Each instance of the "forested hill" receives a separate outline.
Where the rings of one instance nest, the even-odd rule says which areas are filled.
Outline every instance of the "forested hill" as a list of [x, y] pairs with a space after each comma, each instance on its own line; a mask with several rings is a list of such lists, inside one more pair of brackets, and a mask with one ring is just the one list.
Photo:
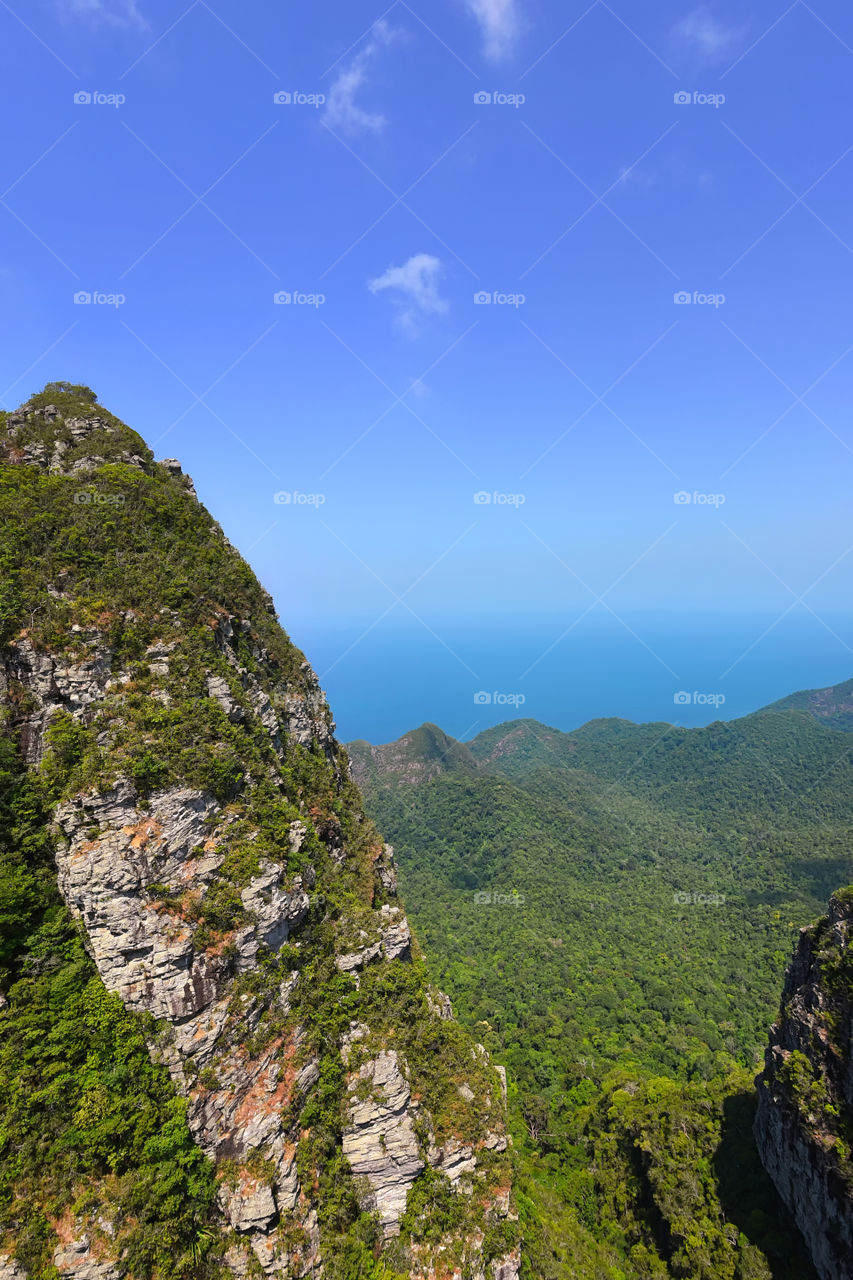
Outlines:
[[456, 768], [454, 743], [422, 770], [412, 758], [418, 733], [365, 755], [362, 743], [349, 746], [354, 773], [365, 788], [369, 810], [395, 845], [405, 902], [434, 970], [461, 1016], [508, 1069], [519, 1147], [527, 1163], [527, 1208], [541, 1230], [537, 1277], [595, 1276], [588, 1240], [615, 1247], [625, 1276], [748, 1277], [800, 1280], [811, 1273], [758, 1162], [749, 1131], [755, 1100], [752, 1078], [761, 1061], [797, 932], [822, 915], [831, 892], [853, 879], [853, 738], [798, 709], [773, 708], [735, 721], [692, 730], [603, 719], [566, 734], [527, 719], [500, 725], [465, 743], [465, 767]]
[[825, 724], [829, 727], [849, 732], [853, 731], [853, 678], [841, 684], [823, 689], [804, 691], [793, 694], [771, 705], [770, 710], [797, 710], [806, 711], [821, 723]]

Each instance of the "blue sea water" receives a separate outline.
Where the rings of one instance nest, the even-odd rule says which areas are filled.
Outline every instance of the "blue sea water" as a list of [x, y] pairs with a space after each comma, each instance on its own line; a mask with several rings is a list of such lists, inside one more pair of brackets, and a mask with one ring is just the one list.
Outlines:
[[527, 716], [566, 731], [595, 718], [615, 716], [635, 721], [661, 721], [690, 726], [739, 717], [795, 691], [838, 683], [853, 676], [853, 614], [816, 619], [803, 609], [780, 620], [775, 615], [625, 615], [620, 621], [600, 611], [572, 627], [565, 618], [492, 618], [479, 621], [431, 618], [427, 622], [391, 616], [376, 626], [367, 618], [334, 623], [303, 617], [291, 631], [293, 639], [306, 652], [327, 692], [342, 741], [363, 738], [375, 743], [388, 742], [429, 720], [456, 738], [469, 739], [491, 725]]

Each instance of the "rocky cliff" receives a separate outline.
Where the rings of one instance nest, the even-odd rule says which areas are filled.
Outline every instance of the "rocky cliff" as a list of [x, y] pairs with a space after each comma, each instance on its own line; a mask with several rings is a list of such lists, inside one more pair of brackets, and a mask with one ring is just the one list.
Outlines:
[[[114, 1132], [59, 1180], [47, 1167], [49, 1144], [37, 1129], [51, 1124], [20, 1087], [34, 1148], [23, 1180], [10, 1166], [17, 1115], [0, 1122], [0, 1278], [47, 1274], [86, 1280], [148, 1274], [362, 1277], [468, 1277], [515, 1280], [519, 1265], [501, 1082], [485, 1055], [452, 1020], [446, 998], [430, 987], [397, 896], [393, 853], [367, 819], [315, 674], [278, 625], [272, 602], [203, 507], [175, 460], [158, 463], [140, 438], [99, 406], [89, 389], [54, 383], [16, 412], [0, 416], [1, 511], [8, 534], [0, 551], [0, 700], [3, 734], [19, 754], [18, 780], [50, 822], [51, 884], [59, 895], [22, 908], [34, 931], [0, 963], [0, 1065], [18, 1090], [15, 1060], [43, 964], [43, 931], [65, 911], [96, 973], [85, 988], [132, 1020], [207, 1168], [215, 1191], [206, 1219], [199, 1216], [177, 1266], [137, 1247], [142, 1220], [170, 1221], [158, 1190], [123, 1197], [121, 1172], [133, 1159]], [[9, 855], [13, 885], [31, 873], [13, 839]], [[112, 1098], [121, 1088], [112, 1077], [84, 1087]], [[61, 1069], [46, 1047], [39, 1072]], [[74, 1154], [73, 1124], [56, 1141]]]
[[828, 916], [812, 928], [803, 929], [794, 958], [787, 972], [779, 1020], [772, 1028], [764, 1072], [757, 1080], [759, 1096], [755, 1133], [761, 1159], [806, 1240], [821, 1280], [849, 1280], [853, 1273], [853, 960], [853, 888], [832, 897]]

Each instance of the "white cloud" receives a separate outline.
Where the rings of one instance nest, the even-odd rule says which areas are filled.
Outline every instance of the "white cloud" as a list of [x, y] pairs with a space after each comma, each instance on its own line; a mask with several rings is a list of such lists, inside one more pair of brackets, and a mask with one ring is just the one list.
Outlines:
[[740, 30], [717, 21], [706, 8], [700, 7], [688, 14], [674, 29], [673, 33], [678, 43], [692, 51], [711, 58], [727, 53], [740, 37]]
[[399, 310], [399, 323], [410, 336], [416, 336], [420, 330], [420, 320], [427, 315], [445, 313], [448, 309], [448, 302], [440, 296], [438, 285], [444, 267], [439, 259], [429, 254], [422, 253], [411, 256], [402, 266], [388, 268], [383, 275], [368, 282], [368, 288], [374, 295], [390, 289]]
[[117, 27], [133, 27], [142, 28], [147, 27], [148, 23], [140, 11], [136, 0], [60, 0], [60, 10], [66, 16], [89, 19], [96, 23]]
[[356, 132], [360, 130], [379, 131], [386, 123], [384, 115], [367, 111], [356, 102], [356, 95], [367, 84], [369, 66], [381, 49], [389, 44], [394, 34], [386, 22], [379, 20], [372, 29], [369, 42], [356, 56], [350, 64], [342, 70], [330, 89], [324, 115], [330, 126], [336, 126], [347, 132]]
[[466, 0], [467, 6], [479, 23], [483, 33], [485, 55], [492, 60], [498, 61], [505, 57], [511, 50], [520, 28], [520, 19], [517, 0]]

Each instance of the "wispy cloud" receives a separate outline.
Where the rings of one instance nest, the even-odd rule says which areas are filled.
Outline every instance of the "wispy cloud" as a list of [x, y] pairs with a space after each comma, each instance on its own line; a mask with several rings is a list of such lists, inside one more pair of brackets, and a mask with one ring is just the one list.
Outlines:
[[465, 0], [467, 7], [480, 24], [484, 39], [484, 51], [489, 60], [498, 61], [504, 58], [511, 52], [520, 29], [520, 17], [517, 0]]
[[381, 130], [387, 121], [383, 115], [365, 110], [356, 100], [356, 96], [367, 84], [369, 67], [381, 50], [392, 41], [394, 33], [385, 21], [380, 20], [372, 27], [369, 41], [348, 66], [342, 70], [330, 88], [324, 116], [329, 125], [350, 133], [366, 130], [375, 132]]
[[420, 331], [422, 318], [432, 314], [440, 314], [448, 311], [448, 303], [439, 294], [439, 281], [443, 272], [443, 265], [437, 257], [424, 253], [411, 256], [402, 266], [388, 268], [383, 275], [369, 281], [368, 288], [374, 295], [384, 291], [391, 291], [398, 309], [398, 319], [401, 326], [410, 336], [417, 336]]
[[700, 7], [687, 14], [674, 28], [672, 34], [677, 45], [683, 50], [709, 58], [726, 55], [740, 39], [742, 32], [740, 28], [727, 25], [716, 19], [706, 7]]
[[114, 27], [137, 28], [144, 28], [148, 26], [147, 21], [140, 10], [136, 0], [59, 0], [59, 8], [62, 15], [66, 17], [87, 19], [95, 23]]

